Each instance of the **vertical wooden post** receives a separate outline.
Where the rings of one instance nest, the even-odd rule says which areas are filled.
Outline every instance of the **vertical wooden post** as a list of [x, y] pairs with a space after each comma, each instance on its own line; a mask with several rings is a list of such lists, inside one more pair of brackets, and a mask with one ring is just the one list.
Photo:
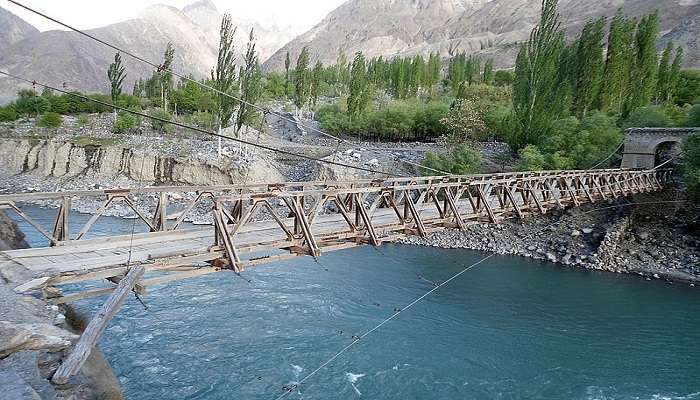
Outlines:
[[65, 196], [62, 200], [61, 205], [59, 208], [54, 226], [53, 235], [56, 242], [52, 242], [52, 247], [58, 243], [68, 241], [70, 240], [69, 223], [69, 216], [71, 208], [71, 201], [70, 197]]

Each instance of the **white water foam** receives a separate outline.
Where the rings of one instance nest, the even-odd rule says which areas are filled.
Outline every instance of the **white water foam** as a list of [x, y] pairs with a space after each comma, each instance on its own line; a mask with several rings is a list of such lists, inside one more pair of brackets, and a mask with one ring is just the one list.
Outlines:
[[357, 374], [349, 373], [350, 372], [346, 373], [346, 376], [351, 385], [357, 394], [359, 396], [363, 395], [355, 385], [359, 379], [366, 376], [366, 374]]

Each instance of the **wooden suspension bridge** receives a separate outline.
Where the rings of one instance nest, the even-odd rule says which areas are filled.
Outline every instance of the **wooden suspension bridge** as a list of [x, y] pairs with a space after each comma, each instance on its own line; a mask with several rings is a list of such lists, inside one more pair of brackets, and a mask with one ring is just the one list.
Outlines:
[[[551, 210], [660, 190], [671, 180], [671, 172], [667, 170], [608, 169], [584, 171], [552, 171], [461, 176], [404, 178], [337, 182], [307, 182], [201, 187], [157, 187], [87, 191], [0, 195], [0, 208], [15, 213], [49, 240], [49, 247], [0, 252], [0, 273], [27, 277], [15, 290], [22, 293], [39, 293], [49, 302], [59, 304], [97, 296], [110, 295], [102, 309], [91, 322], [71, 354], [54, 375], [54, 382], [64, 383], [79, 370], [111, 318], [130, 293], [144, 294], [148, 287], [224, 271], [243, 272], [246, 268], [300, 256], [320, 257], [323, 253], [367, 244], [375, 246], [409, 235], [424, 236], [434, 231], [447, 228], [462, 229], [473, 223], [497, 223], [508, 218], [524, 218]], [[87, 239], [96, 222], [117, 204], [131, 209], [150, 232]], [[22, 209], [39, 201], [57, 204], [54, 229], [43, 228]], [[101, 199], [101, 205], [86, 223], [77, 227], [70, 218], [71, 204], [77, 198]], [[203, 205], [210, 207], [213, 226], [191, 227], [183, 223], [194, 209]], [[57, 289], [61, 285], [105, 280], [110, 286], [66, 294]], [[153, 214], [144, 213], [136, 200], [147, 196], [156, 198]], [[195, 192], [195, 196], [185, 204], [169, 204], [168, 199], [174, 194]]]

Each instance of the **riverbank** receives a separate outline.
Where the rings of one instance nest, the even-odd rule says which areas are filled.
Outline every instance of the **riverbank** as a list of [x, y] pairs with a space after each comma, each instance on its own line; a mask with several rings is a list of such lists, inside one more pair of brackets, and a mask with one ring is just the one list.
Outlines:
[[[90, 399], [119, 400], [123, 398], [118, 380], [99, 349], [94, 349], [82, 371], [68, 385], [59, 387], [50, 383], [51, 374], [55, 371], [69, 346], [78, 339], [78, 333], [84, 329], [84, 324], [72, 307], [65, 305], [59, 307], [30, 296], [23, 296], [15, 293], [14, 289], [18, 284], [17, 277], [0, 269], [0, 385], [3, 400], [50, 399]], [[28, 247], [23, 234], [18, 228], [4, 213], [0, 211], [0, 244], [4, 250]]]
[[592, 204], [565, 210], [553, 210], [546, 214], [523, 220], [508, 220], [498, 225], [488, 224], [477, 224], [469, 226], [466, 231], [447, 230], [434, 233], [425, 238], [409, 237], [399, 241], [403, 244], [417, 245], [453, 249], [469, 249], [550, 261], [564, 266], [638, 275], [647, 279], [662, 279], [672, 282], [680, 282], [693, 285], [700, 284], [700, 207], [687, 203], [678, 203], [685, 200], [683, 192], [676, 189], [669, 189], [663, 192], [639, 195], [613, 202]]

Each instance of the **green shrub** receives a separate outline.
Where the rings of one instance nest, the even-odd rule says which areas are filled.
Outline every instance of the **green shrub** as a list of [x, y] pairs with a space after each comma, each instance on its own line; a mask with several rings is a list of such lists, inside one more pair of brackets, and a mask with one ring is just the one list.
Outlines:
[[163, 121], [171, 121], [172, 117], [170, 113], [162, 109], [157, 109], [149, 115], [153, 117], [158, 118], [161, 120], [151, 119], [151, 125], [154, 130], [162, 132], [171, 132], [173, 129], [173, 125]]
[[205, 111], [195, 111], [190, 117], [191, 120], [196, 126], [207, 129], [213, 129], [214, 125], [214, 118], [213, 114]]
[[84, 127], [88, 125], [90, 122], [89, 118], [88, 116], [84, 114], [80, 114], [78, 117], [77, 122], [80, 127]]
[[528, 145], [519, 151], [520, 163], [518, 169], [522, 171], [538, 171], [542, 170], [546, 168], [547, 164], [545, 157], [536, 146], [532, 145]]
[[366, 132], [372, 140], [383, 139], [390, 140], [411, 140], [413, 137], [414, 118], [416, 111], [413, 104], [401, 102], [392, 104], [384, 109], [371, 114], [368, 118]]
[[[480, 154], [466, 145], [459, 145], [453, 149], [452, 153], [444, 154], [436, 154], [432, 152], [428, 152], [422, 165], [432, 169], [458, 175], [475, 173], [479, 172], [481, 161]], [[421, 172], [425, 175], [435, 175], [438, 173], [424, 168]]]
[[431, 102], [426, 105], [418, 109], [414, 117], [414, 127], [413, 125], [414, 138], [420, 140], [433, 139], [442, 136], [446, 133], [446, 128], [443, 122], [444, 118], [446, 118], [449, 112], [449, 108], [446, 104], [438, 102]]
[[56, 128], [62, 125], [63, 119], [58, 113], [52, 112], [47, 112], [42, 114], [38, 122], [38, 126], [42, 127], [51, 128]]
[[14, 106], [12, 104], [5, 107], [0, 107], [0, 122], [11, 122], [16, 120], [20, 117], [16, 110]]
[[610, 164], [611, 155], [620, 145], [623, 139], [623, 134], [616, 125], [614, 118], [599, 112], [593, 112], [579, 121], [575, 116], [559, 120], [553, 122], [550, 132], [546, 137], [540, 140], [540, 144], [536, 146], [532, 145], [526, 147], [520, 151], [521, 161], [520, 169], [524, 170], [559, 169], [587, 169], [605, 164], [598, 165], [602, 160]]
[[687, 186], [688, 192], [692, 199], [700, 202], [700, 134], [696, 133], [688, 137], [683, 145], [685, 165], [684, 166], [684, 174], [685, 182]]
[[630, 128], [659, 127], [672, 127], [674, 124], [664, 107], [657, 106], [640, 107], [631, 112], [622, 125], [625, 129]]
[[489, 134], [497, 137], [502, 140], [507, 140], [507, 138], [511, 136], [515, 129], [515, 121], [513, 112], [511, 106], [507, 106], [495, 103], [489, 103], [485, 105], [483, 116], [483, 119]]
[[494, 85], [499, 86], [508, 86], [513, 84], [514, 78], [514, 74], [512, 71], [504, 70], [499, 70], [495, 72], [494, 81]]
[[118, 115], [116, 120], [113, 125], [113, 132], [120, 134], [126, 133], [130, 131], [135, 128], [138, 124], [137, 118], [133, 114], [126, 112], [122, 112], [118, 114]]
[[686, 118], [683, 125], [687, 127], [700, 127], [700, 104], [696, 104], [689, 110]]

